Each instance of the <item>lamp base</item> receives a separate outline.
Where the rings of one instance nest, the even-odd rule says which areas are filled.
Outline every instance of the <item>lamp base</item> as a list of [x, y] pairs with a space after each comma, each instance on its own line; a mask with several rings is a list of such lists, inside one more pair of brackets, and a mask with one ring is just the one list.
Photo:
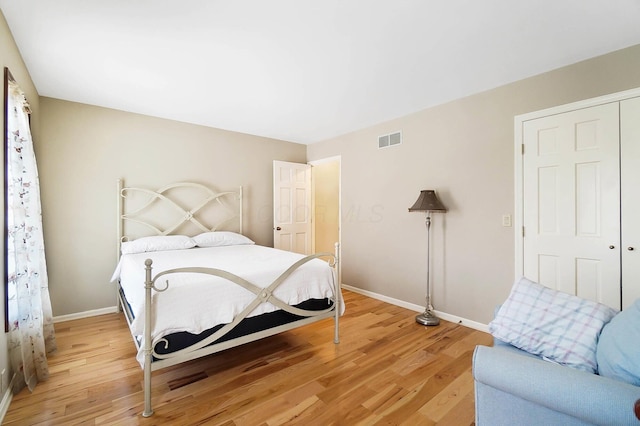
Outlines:
[[415, 319], [417, 323], [427, 326], [434, 326], [439, 325], [440, 320], [439, 319], [431, 310], [426, 310], [426, 311], [416, 316]]

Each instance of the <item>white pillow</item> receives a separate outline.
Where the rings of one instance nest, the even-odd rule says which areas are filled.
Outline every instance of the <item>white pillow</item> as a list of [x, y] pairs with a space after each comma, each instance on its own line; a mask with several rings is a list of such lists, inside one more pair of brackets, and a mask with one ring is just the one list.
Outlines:
[[122, 254], [129, 254], [168, 250], [188, 249], [196, 246], [195, 242], [192, 238], [182, 235], [171, 235], [169, 236], [153, 236], [140, 238], [132, 241], [124, 242], [121, 245], [121, 250]]
[[508, 298], [498, 311], [495, 318], [489, 325], [490, 332], [494, 337], [528, 352], [566, 366], [593, 373], [597, 372], [596, 349], [601, 329], [616, 315], [617, 311], [607, 306], [548, 288], [522, 277], [514, 285]]
[[192, 238], [198, 247], [213, 247], [235, 245], [239, 245], [256, 244], [252, 240], [240, 234], [227, 231], [216, 231], [212, 232], [206, 232]]

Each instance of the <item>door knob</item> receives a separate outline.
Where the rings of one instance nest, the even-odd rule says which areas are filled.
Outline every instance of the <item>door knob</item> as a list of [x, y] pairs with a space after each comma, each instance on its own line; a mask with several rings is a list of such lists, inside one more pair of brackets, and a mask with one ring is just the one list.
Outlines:
[[279, 227], [276, 227], [276, 230], [279, 231], [281, 230], [281, 227], [277, 226]]
[[631, 246], [629, 247], [628, 248], [629, 251], [633, 251], [634, 249], [635, 248]]
[[609, 245], [609, 249], [615, 249], [615, 246], [613, 245]]

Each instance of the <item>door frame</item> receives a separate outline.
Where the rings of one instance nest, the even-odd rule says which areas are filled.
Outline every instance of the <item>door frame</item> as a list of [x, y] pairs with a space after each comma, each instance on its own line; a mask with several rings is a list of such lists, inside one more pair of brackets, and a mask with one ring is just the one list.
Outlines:
[[514, 118], [514, 163], [515, 197], [514, 221], [515, 239], [515, 278], [522, 276], [524, 271], [524, 184], [523, 149], [524, 123], [528, 121], [548, 116], [565, 113], [571, 111], [600, 105], [608, 103], [617, 102], [636, 97], [640, 97], [640, 88], [633, 89], [584, 100], [579, 101], [557, 106], [516, 116]]

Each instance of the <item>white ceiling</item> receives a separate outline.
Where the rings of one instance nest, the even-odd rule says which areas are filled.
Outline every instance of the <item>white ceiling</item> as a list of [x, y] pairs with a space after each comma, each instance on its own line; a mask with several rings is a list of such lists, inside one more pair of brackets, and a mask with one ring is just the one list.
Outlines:
[[268, 0], [0, 0], [0, 6], [40, 95], [307, 144], [320, 141], [621, 48], [640, 43], [640, 0]]

